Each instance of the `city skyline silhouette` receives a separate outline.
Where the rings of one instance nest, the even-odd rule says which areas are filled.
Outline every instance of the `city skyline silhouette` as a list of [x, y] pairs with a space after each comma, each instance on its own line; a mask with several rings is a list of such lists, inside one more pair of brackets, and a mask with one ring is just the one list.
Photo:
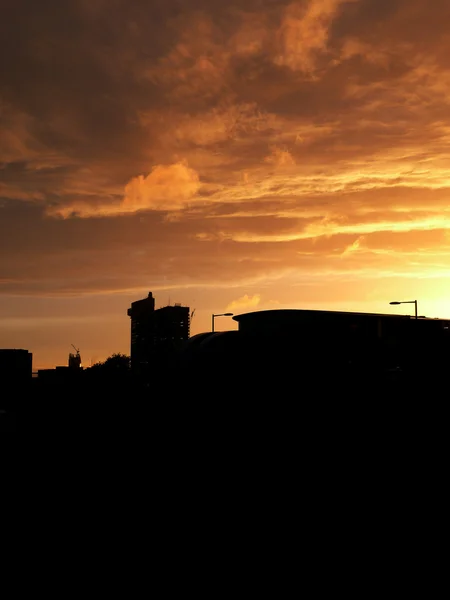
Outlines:
[[[211, 315], [290, 309], [414, 315], [414, 304], [390, 305], [417, 299], [419, 316], [450, 319], [450, 248], [448, 198], [450, 185], [449, 36], [450, 3], [446, 0], [355, 0], [229, 0], [93, 2], [78, 0], [20, 0], [4, 2], [0, 24], [0, 53], [5, 58], [0, 69], [0, 349], [25, 349], [33, 354], [33, 370], [66, 366], [68, 353], [79, 349], [86, 368], [114, 354], [130, 354], [128, 307], [151, 290], [157, 299], [157, 309], [177, 304], [191, 308], [190, 337], [211, 330]], [[233, 317], [216, 318], [216, 331], [239, 328]]]

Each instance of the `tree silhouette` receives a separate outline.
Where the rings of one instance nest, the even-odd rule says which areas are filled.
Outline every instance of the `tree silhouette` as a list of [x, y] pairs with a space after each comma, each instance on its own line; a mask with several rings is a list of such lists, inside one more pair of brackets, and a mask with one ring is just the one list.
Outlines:
[[91, 368], [95, 371], [110, 375], [120, 375], [128, 373], [130, 368], [130, 357], [124, 354], [120, 353], [115, 353], [110, 356], [104, 361], [95, 363]]

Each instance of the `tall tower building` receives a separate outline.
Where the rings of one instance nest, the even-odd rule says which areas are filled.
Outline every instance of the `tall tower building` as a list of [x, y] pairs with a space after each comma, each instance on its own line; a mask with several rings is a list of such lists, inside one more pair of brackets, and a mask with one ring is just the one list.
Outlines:
[[131, 319], [131, 340], [130, 349], [131, 367], [133, 371], [140, 371], [148, 367], [152, 360], [154, 353], [155, 340], [154, 337], [154, 324], [155, 302], [152, 292], [148, 292], [148, 297], [137, 301], [133, 302], [127, 312], [128, 315]]
[[158, 360], [165, 357], [190, 338], [190, 315], [189, 308], [180, 305], [168, 306], [155, 310], [155, 299], [150, 291], [147, 298], [133, 302], [127, 312], [131, 320], [131, 368], [136, 373], [143, 373], [148, 372], [152, 364], [156, 364]]

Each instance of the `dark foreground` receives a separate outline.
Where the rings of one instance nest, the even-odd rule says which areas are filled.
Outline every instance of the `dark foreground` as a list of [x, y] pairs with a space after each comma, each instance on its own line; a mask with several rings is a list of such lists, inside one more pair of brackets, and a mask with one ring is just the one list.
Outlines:
[[127, 380], [87, 388], [75, 385], [32, 386], [23, 388], [3, 402], [0, 414], [0, 433], [40, 439], [50, 436], [79, 436], [94, 435], [98, 437], [128, 439], [139, 436], [155, 439], [187, 438], [191, 435], [203, 435], [206, 430], [225, 431], [228, 426], [231, 434], [238, 425], [256, 433], [266, 430], [271, 437], [280, 435], [279, 427], [285, 430], [305, 427], [305, 423], [322, 421], [332, 427], [334, 421], [342, 426], [346, 420], [352, 421], [356, 418], [367, 424], [392, 418], [404, 423], [435, 407], [438, 413], [448, 393], [444, 378], [431, 373], [402, 375], [387, 373], [377, 377], [367, 373], [344, 377], [336, 373], [293, 373], [281, 377], [268, 373], [262, 373], [259, 379], [228, 379], [225, 374], [218, 371], [211, 375], [166, 379], [165, 384], [152, 387]]

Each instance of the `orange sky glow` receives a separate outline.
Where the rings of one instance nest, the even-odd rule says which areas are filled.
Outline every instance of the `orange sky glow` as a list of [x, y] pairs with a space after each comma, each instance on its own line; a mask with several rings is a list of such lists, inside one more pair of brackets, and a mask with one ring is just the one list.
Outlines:
[[[73, 343], [80, 350], [85, 367], [115, 352], [129, 353], [129, 304], [153, 291], [157, 307], [177, 302], [195, 309], [191, 333], [209, 330], [212, 313], [288, 308], [303, 308], [413, 314], [413, 305], [389, 306], [389, 301], [418, 299], [419, 315], [450, 318], [450, 2], [446, 0], [197, 0], [5, 0], [0, 27], [0, 91], [0, 348], [28, 348], [34, 355], [34, 369], [65, 364]], [[236, 323], [226, 316], [216, 320], [216, 329], [236, 328]]]

